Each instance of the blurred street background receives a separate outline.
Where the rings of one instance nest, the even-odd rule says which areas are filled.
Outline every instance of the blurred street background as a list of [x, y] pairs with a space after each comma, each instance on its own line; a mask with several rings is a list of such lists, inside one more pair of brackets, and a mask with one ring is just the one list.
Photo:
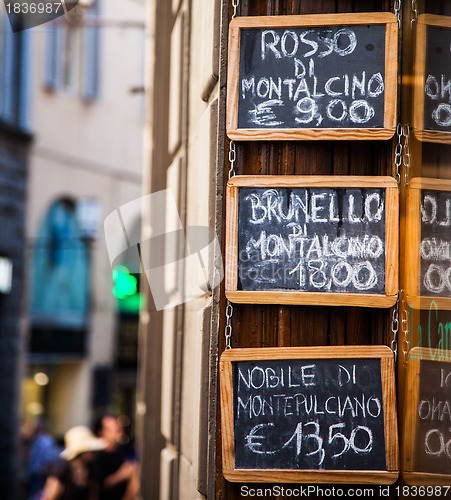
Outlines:
[[[219, 320], [219, 284], [222, 278], [221, 254], [217, 243], [222, 231], [222, 200], [225, 100], [219, 108], [220, 43], [226, 43], [228, 2], [212, 0], [66, 0], [64, 14], [54, 12], [49, 22], [42, 10], [62, 6], [60, 0], [3, 1], [0, 5], [0, 498], [7, 500], [39, 500], [34, 493], [50, 471], [54, 486], [58, 485], [50, 465], [64, 448], [70, 475], [92, 450], [111, 458], [109, 449], [100, 450], [94, 432], [110, 444], [117, 463], [110, 471], [115, 480], [127, 478], [134, 489], [139, 474], [140, 493], [126, 498], [214, 498], [216, 463], [217, 359]], [[142, 271], [152, 267], [147, 247], [138, 245], [155, 235], [161, 247], [151, 249], [156, 262], [152, 282]], [[152, 214], [141, 205], [150, 192], [157, 202]], [[188, 228], [195, 248], [190, 256], [185, 244], [184, 229]], [[109, 476], [105, 468], [100, 484], [106, 488]], [[99, 496], [106, 500], [125, 497]]]
[[[108, 411], [117, 416], [125, 431], [124, 441], [133, 442], [137, 367], [138, 314], [143, 302], [139, 293], [139, 275], [131, 275], [125, 263], [112, 271], [103, 236], [103, 220], [111, 211], [142, 194], [144, 96], [145, 0], [81, 0], [78, 6], [62, 18], [13, 34], [3, 3], [0, 9], [0, 401], [0, 458], [2, 499], [28, 498], [30, 448], [39, 433], [49, 433], [60, 448], [67, 429], [80, 424], [91, 425], [96, 416]], [[139, 239], [140, 223], [137, 219], [135, 229]]]

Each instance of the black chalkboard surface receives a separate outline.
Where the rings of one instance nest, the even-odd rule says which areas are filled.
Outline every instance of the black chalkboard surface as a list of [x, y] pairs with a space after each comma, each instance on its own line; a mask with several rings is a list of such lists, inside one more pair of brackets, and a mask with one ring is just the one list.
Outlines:
[[451, 143], [451, 24], [451, 17], [424, 14], [419, 16], [417, 26], [417, 37], [415, 63], [415, 88], [414, 127], [415, 135], [422, 141]]
[[[252, 361], [232, 362], [234, 402], [235, 466], [240, 469], [269, 468], [284, 469], [385, 470], [386, 466], [380, 359], [347, 360], [343, 359], [302, 360]], [[340, 432], [340, 437], [328, 441], [328, 437]]]
[[[386, 233], [392, 231], [393, 219], [388, 215], [392, 209], [391, 196], [387, 196], [387, 187], [378, 177], [373, 185], [358, 186], [360, 179], [348, 178], [340, 183], [339, 178], [293, 177], [291, 185], [287, 183], [287, 178], [275, 178], [272, 186], [266, 178], [266, 186], [251, 185], [257, 180], [251, 177], [246, 187], [242, 177], [231, 179], [231, 186], [238, 182], [242, 185], [237, 191], [237, 223], [233, 226], [236, 231], [236, 244], [231, 245], [236, 257], [236, 292], [244, 294], [253, 293], [255, 297], [262, 292], [273, 292], [276, 299], [286, 297], [290, 293], [343, 295], [345, 302], [348, 295], [371, 295], [386, 299], [387, 287], [387, 256], [391, 254], [390, 242]], [[394, 189], [395, 181], [389, 177], [390, 189]]]
[[420, 295], [425, 296], [438, 296], [451, 298], [451, 191], [421, 189], [421, 232], [420, 255], [421, 260], [420, 273]]
[[431, 130], [439, 130], [451, 132], [451, 34], [451, 28], [435, 26], [427, 26], [426, 35], [425, 89], [424, 118], [424, 128]]
[[396, 28], [394, 15], [341, 15], [277, 17], [273, 18], [238, 18], [231, 22], [231, 50], [229, 57], [234, 68], [229, 74], [229, 89], [230, 111], [237, 115], [232, 118], [236, 130], [229, 130], [230, 137], [243, 133], [249, 139], [269, 139], [268, 130], [279, 138], [288, 130], [297, 131], [296, 138], [285, 134], [284, 139], [294, 138], [301, 139], [322, 139], [326, 129], [332, 134], [326, 138], [342, 138], [344, 128], [348, 138], [358, 139], [364, 136], [374, 139], [392, 137], [394, 130], [384, 130], [394, 128], [393, 111], [396, 107], [396, 85], [393, 70], [396, 66], [396, 49], [393, 36]]
[[349, 28], [343, 26], [283, 29], [241, 29], [238, 120], [238, 128], [384, 128], [385, 25], [368, 25]]
[[426, 472], [451, 475], [451, 434], [450, 430], [451, 422], [451, 363], [428, 360], [421, 360], [420, 365], [420, 390], [418, 407], [419, 441], [418, 452], [414, 466], [415, 470]]
[[228, 407], [227, 419], [232, 428], [234, 448], [233, 469], [240, 470], [244, 475], [248, 471], [305, 471], [309, 480], [316, 471], [324, 482], [329, 481], [323, 474], [328, 471], [356, 474], [392, 470], [392, 461], [390, 455], [392, 447], [387, 438], [391, 431], [386, 421], [391, 406], [383, 380], [387, 380], [388, 363], [394, 360], [387, 347], [363, 347], [343, 347], [240, 349], [222, 355], [221, 364], [230, 359], [231, 380], [222, 378], [221, 383], [226, 384], [228, 393], [232, 396], [232, 408]]
[[451, 484], [451, 351], [440, 349], [428, 349], [414, 348], [410, 353], [407, 370], [406, 387], [404, 454], [403, 473], [408, 484]]
[[242, 290], [296, 290], [309, 292], [328, 291], [339, 293], [370, 293], [385, 294], [385, 190], [381, 188], [300, 188], [244, 188], [239, 190], [238, 235], [238, 287]]
[[429, 308], [431, 299], [435, 300], [438, 308], [448, 308], [451, 304], [451, 181], [439, 179], [415, 178], [410, 183], [407, 202], [406, 249], [406, 292], [414, 307]]

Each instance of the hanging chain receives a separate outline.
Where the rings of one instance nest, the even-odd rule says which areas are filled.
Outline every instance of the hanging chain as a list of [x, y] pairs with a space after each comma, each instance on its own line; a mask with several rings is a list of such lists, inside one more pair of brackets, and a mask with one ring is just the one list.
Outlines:
[[418, 17], [417, 0], [412, 0], [411, 5], [411, 30], [413, 30], [414, 25], [417, 20]]
[[[232, 326], [231, 322], [233, 313], [233, 307], [229, 300], [227, 301], [226, 314], [225, 341], [225, 350], [231, 349], [231, 344]], [[229, 155], [230, 169], [228, 175], [229, 179], [235, 175], [235, 170], [236, 154], [235, 143], [232, 139], [230, 142]], [[233, 0], [233, 3], [235, 11], [234, 16], [236, 13], [236, 8], [239, 3], [239, 0]]]
[[401, 319], [400, 322], [400, 330], [402, 334], [402, 351], [403, 355], [404, 363], [407, 363], [407, 356], [410, 350], [410, 343], [408, 335], [409, 334], [408, 313], [407, 304], [403, 297], [404, 297], [402, 289], [399, 293], [400, 298], [399, 305], [399, 314]]
[[228, 175], [229, 179], [235, 175], [235, 166], [236, 156], [235, 141], [231, 140], [230, 143], [229, 155], [230, 169]]
[[231, 322], [233, 313], [233, 307], [230, 302], [231, 301], [227, 301], [226, 314], [226, 318], [225, 339], [225, 349], [227, 350], [231, 349], [231, 344], [232, 326]]
[[410, 134], [411, 128], [409, 124], [402, 126], [399, 122], [396, 129], [396, 132], [398, 139], [395, 150], [395, 164], [396, 168], [395, 179], [399, 188], [401, 180], [401, 165], [404, 165], [405, 169], [404, 180], [407, 187], [410, 181], [411, 154], [410, 151]]
[[232, 19], [234, 19], [235, 18], [237, 14], [237, 9], [239, 5], [240, 1], [240, 0], [232, 0], [232, 5], [234, 9], [233, 16], [232, 14]]
[[394, 358], [395, 362], [397, 361], [398, 345], [399, 318], [399, 308], [400, 294], [398, 294], [398, 298], [396, 303], [393, 308], [391, 325], [392, 335], [392, 339], [390, 347], [394, 354]]
[[395, 162], [396, 170], [395, 179], [399, 187], [401, 179], [400, 169], [402, 162], [402, 140], [403, 130], [402, 126], [399, 122], [396, 129], [396, 133], [398, 137], [398, 141], [396, 145], [395, 152]]
[[398, 28], [401, 29], [401, 0], [395, 0], [394, 7], [394, 13], [398, 21]]
[[403, 164], [405, 167], [405, 171], [404, 178], [406, 187], [410, 184], [410, 168], [411, 164], [410, 143], [410, 131], [411, 129], [409, 123], [403, 126], [404, 145], [403, 148]]

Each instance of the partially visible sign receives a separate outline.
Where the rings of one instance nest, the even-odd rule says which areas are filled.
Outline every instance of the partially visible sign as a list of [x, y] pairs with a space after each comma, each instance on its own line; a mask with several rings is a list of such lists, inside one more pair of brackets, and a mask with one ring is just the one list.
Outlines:
[[11, 290], [12, 286], [12, 281], [13, 265], [12, 260], [5, 257], [0, 257], [0, 294], [9, 294]]
[[414, 117], [414, 132], [418, 139], [431, 142], [450, 143], [451, 139], [451, 17], [423, 14], [418, 17], [416, 45], [415, 68]]
[[451, 351], [415, 348], [410, 351], [410, 357], [408, 361], [405, 398], [403, 472], [404, 479], [410, 484], [440, 484], [447, 485], [451, 483]]
[[432, 299], [436, 302], [438, 308], [444, 308], [448, 309], [451, 305], [451, 180], [420, 178], [413, 178], [410, 183], [408, 190], [405, 256], [406, 268], [406, 282], [405, 289], [408, 301], [416, 308], [429, 308]]
[[397, 438], [394, 396], [394, 365], [392, 352], [385, 346], [321, 347], [304, 348], [231, 349], [221, 355], [221, 395], [223, 430], [223, 460], [225, 477], [233, 481], [354, 482], [393, 483], [397, 476]]
[[230, 23], [227, 122], [228, 135], [233, 139], [257, 140], [342, 139], [388, 139], [394, 135], [396, 110], [397, 24], [395, 16], [389, 13], [374, 14], [350, 14], [236, 18]]

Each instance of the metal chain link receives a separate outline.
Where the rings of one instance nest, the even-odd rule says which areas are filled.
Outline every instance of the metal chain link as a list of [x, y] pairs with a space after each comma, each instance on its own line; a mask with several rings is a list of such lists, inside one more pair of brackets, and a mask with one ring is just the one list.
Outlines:
[[396, 170], [395, 179], [399, 187], [401, 179], [400, 169], [402, 162], [402, 142], [403, 128], [401, 124], [402, 123], [397, 123], [396, 133], [398, 137], [398, 141], [396, 145], [395, 152], [395, 162]]
[[[233, 313], [233, 307], [228, 299], [226, 310], [226, 317], [225, 340], [226, 350], [231, 349], [231, 344], [232, 326], [231, 321]], [[230, 140], [229, 155], [230, 169], [228, 175], [229, 179], [235, 175], [235, 169], [236, 155], [235, 142], [232, 140]], [[233, 0], [233, 4], [236, 12], [236, 7], [240, 0]]]
[[394, 5], [394, 13], [398, 21], [398, 28], [401, 29], [401, 0], [395, 0]]
[[225, 349], [227, 350], [231, 349], [231, 344], [232, 326], [231, 322], [233, 313], [233, 307], [228, 299], [227, 303], [226, 312], [226, 318], [225, 339]]
[[390, 347], [394, 354], [394, 358], [395, 362], [397, 361], [398, 345], [399, 318], [399, 306], [400, 296], [398, 293], [398, 298], [396, 303], [393, 308], [391, 325], [392, 335], [392, 339]]
[[414, 25], [417, 20], [418, 16], [417, 2], [416, 0], [412, 0], [411, 5], [411, 30], [413, 30]]
[[[231, 344], [232, 326], [231, 322], [233, 313], [233, 307], [229, 300], [227, 301], [226, 314], [225, 341], [225, 349], [227, 350], [231, 349]], [[229, 179], [235, 175], [235, 168], [236, 156], [235, 141], [231, 140], [229, 150], [229, 157], [230, 167], [228, 175]], [[235, 17], [236, 12], [236, 8], [239, 4], [239, 0], [232, 0], [235, 11], [234, 14]]]
[[237, 14], [237, 9], [239, 5], [240, 1], [240, 0], [232, 0], [232, 5], [234, 9], [233, 16], [232, 14], [232, 19], [234, 19], [235, 18]]
[[405, 175], [404, 173], [405, 185], [406, 187], [410, 184], [410, 168], [411, 164], [410, 141], [410, 131], [411, 129], [409, 123], [403, 126], [404, 145], [403, 148], [403, 164], [405, 167]]
[[407, 355], [410, 350], [410, 342], [408, 339], [409, 328], [408, 319], [408, 313], [407, 304], [403, 297], [404, 297], [402, 289], [399, 293], [400, 295], [399, 309], [400, 319], [401, 317], [400, 326], [403, 340], [402, 341], [402, 350], [404, 362], [405, 364], [407, 361]]
[[236, 174], [235, 170], [236, 152], [235, 145], [235, 141], [231, 140], [230, 142], [229, 155], [230, 169], [228, 175], [229, 180], [232, 177]]

